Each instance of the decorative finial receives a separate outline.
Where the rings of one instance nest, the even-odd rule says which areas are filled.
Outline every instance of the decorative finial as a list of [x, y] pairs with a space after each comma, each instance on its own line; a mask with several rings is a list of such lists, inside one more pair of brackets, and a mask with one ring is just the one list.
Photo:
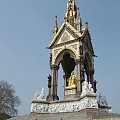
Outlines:
[[88, 27], [88, 21], [84, 24], [86, 24], [86, 27]]
[[80, 11], [79, 7], [77, 8], [78, 12], [78, 17], [80, 17]]
[[53, 30], [53, 36], [55, 36], [57, 34], [58, 30], [57, 17], [58, 16], [55, 16], [55, 20]]
[[80, 15], [80, 10], [78, 6], [77, 11], [77, 30], [81, 32], [82, 32], [82, 21]]

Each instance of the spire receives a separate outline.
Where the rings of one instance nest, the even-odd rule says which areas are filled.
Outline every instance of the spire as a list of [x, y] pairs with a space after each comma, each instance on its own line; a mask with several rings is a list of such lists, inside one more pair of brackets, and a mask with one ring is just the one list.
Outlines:
[[72, 23], [72, 19], [73, 21], [75, 17], [76, 19], [77, 13], [77, 8], [76, 10], [75, 0], [68, 0], [67, 5], [67, 11], [65, 15], [65, 21], [69, 21], [70, 22], [71, 21]]
[[55, 20], [53, 30], [53, 36], [55, 36], [58, 31], [58, 27], [57, 20], [57, 16], [55, 16]]
[[77, 30], [81, 32], [82, 32], [82, 21], [80, 15], [80, 10], [78, 6], [77, 11]]
[[80, 32], [82, 32], [82, 21], [80, 16], [80, 12], [79, 7], [78, 9], [75, 3], [75, 0], [68, 0], [67, 5], [67, 9], [64, 19], [65, 23], [67, 21], [69, 23], [77, 30]]

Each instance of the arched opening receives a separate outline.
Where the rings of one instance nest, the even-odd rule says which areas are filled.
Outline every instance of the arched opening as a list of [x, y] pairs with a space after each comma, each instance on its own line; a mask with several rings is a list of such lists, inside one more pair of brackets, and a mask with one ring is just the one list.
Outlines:
[[[67, 80], [71, 75], [72, 71], [74, 71], [76, 65], [75, 60], [75, 59], [70, 56], [70, 53], [66, 52], [63, 56], [63, 58], [60, 63], [61, 63], [64, 73], [64, 78]], [[66, 81], [66, 86], [68, 86], [68, 84]]]
[[56, 63], [60, 63], [57, 65], [59, 66], [58, 73], [58, 95], [60, 95], [60, 99], [63, 99], [64, 96], [62, 94], [61, 96], [61, 91], [63, 94], [63, 91], [65, 96], [65, 88], [68, 86], [68, 80], [73, 72], [74, 73], [76, 74], [76, 57], [74, 52], [70, 50], [66, 49], [68, 50], [65, 50], [59, 53], [59, 54], [56, 59]]
[[59, 65], [59, 69], [58, 80], [58, 92], [59, 100], [63, 100], [64, 98], [64, 81], [63, 74], [63, 70], [61, 65]]
[[[59, 92], [60, 91], [61, 95], [64, 91], [64, 99], [70, 99], [76, 97], [76, 95], [80, 95], [82, 91], [82, 84], [85, 79], [89, 82], [87, 83], [91, 83], [94, 89], [94, 80], [93, 76], [94, 72], [94, 69], [92, 65], [92, 58], [88, 55], [90, 54], [86, 53], [85, 57], [80, 57], [80, 59], [76, 59], [77, 57], [77, 55], [75, 51], [70, 49], [65, 49], [61, 51], [59, 51], [59, 52], [55, 58], [54, 57], [53, 64], [51, 66], [51, 81], [50, 85], [49, 90], [50, 91], [48, 96], [48, 100], [59, 100], [58, 94]], [[60, 90], [61, 88], [63, 90]], [[60, 89], [58, 89], [59, 87]], [[61, 72], [63, 73], [60, 73]]]

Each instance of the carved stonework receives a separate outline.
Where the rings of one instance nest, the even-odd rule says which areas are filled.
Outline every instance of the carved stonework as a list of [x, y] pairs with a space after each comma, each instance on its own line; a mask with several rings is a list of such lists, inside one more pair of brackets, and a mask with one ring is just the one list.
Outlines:
[[54, 49], [54, 54], [56, 57], [56, 55], [60, 49], [56, 49], [55, 51]]
[[32, 103], [31, 108], [31, 112], [46, 113], [60, 113], [69, 112], [73, 112], [77, 111], [76, 112], [86, 108], [98, 108], [97, 100], [96, 97], [84, 97], [84, 98], [80, 100], [68, 101], [64, 101], [51, 103], [43, 102], [45, 103], [41, 102], [37, 103]]
[[69, 34], [65, 31], [62, 37], [61, 36], [61, 41], [62, 43], [70, 40], [70, 35], [67, 35]]
[[76, 89], [70, 89], [69, 91], [69, 89], [65, 91], [65, 95], [76, 94]]
[[43, 100], [44, 101], [45, 100], [44, 89], [43, 87], [42, 90], [40, 92], [36, 92], [34, 98], [34, 100]]
[[98, 102], [100, 110], [100, 111], [104, 112], [102, 111], [110, 113], [112, 112], [112, 108], [110, 104], [109, 106], [107, 99], [106, 101], [106, 97], [101, 95], [101, 92], [98, 97]]
[[73, 47], [76, 51], [77, 49], [77, 44], [73, 45], [72, 44], [72, 49]]
[[82, 85], [82, 91], [81, 96], [83, 96], [90, 93], [91, 94], [95, 94], [93, 88], [92, 89], [92, 84], [87, 82], [86, 80], [85, 80]]

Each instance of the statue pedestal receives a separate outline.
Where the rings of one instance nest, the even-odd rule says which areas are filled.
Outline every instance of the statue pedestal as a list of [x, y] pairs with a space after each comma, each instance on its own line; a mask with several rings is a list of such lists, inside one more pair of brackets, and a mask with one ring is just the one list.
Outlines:
[[[40, 113], [58, 113], [73, 112], [78, 112], [85, 109], [96, 109], [94, 110], [98, 109], [98, 105], [96, 97], [96, 94], [91, 94], [93, 95], [88, 94], [84, 96], [78, 99], [79, 98], [70, 100], [54, 101], [49, 101], [33, 100], [32, 103], [31, 108], [31, 112]], [[73, 90], [74, 92], [74, 89]]]
[[75, 98], [76, 94], [76, 86], [75, 85], [71, 86], [65, 87], [64, 99], [66, 100], [70, 100], [71, 98], [71, 100]]

